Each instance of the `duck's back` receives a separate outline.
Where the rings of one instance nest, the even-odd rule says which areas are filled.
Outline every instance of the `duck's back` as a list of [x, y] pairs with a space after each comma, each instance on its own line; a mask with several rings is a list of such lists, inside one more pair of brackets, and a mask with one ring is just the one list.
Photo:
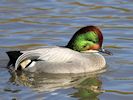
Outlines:
[[33, 55], [38, 55], [39, 57], [37, 58], [46, 62], [63, 63], [62, 62], [66, 63], [64, 62], [68, 62], [74, 58], [78, 58], [77, 57], [82, 55], [80, 53], [67, 48], [62, 47], [58, 47], [56, 46], [54, 47], [50, 47], [44, 48], [33, 50], [25, 51], [21, 51], [23, 54], [23, 56], [28, 55], [26, 56], [30, 55], [35, 56]]

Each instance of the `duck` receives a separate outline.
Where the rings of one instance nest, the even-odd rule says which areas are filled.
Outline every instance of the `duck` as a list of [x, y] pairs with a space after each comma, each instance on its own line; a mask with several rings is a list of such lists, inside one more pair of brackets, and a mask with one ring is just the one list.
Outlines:
[[103, 35], [100, 29], [96, 26], [90, 25], [91, 26], [87, 26], [83, 27], [76, 32], [75, 33], [70, 40], [66, 46], [52, 46], [35, 49], [28, 50], [22, 51], [10, 51], [6, 52], [10, 60], [7, 66], [14, 66], [14, 70], [16, 71], [18, 70], [22, 71], [35, 72], [41, 72], [53, 74], [69, 74], [86, 73], [90, 73], [95, 72], [102, 69], [106, 68], [106, 61], [104, 57], [105, 56], [102, 56], [100, 52], [108, 54], [110, 54], [110, 52], [104, 49], [103, 48], [102, 43], [103, 45]]

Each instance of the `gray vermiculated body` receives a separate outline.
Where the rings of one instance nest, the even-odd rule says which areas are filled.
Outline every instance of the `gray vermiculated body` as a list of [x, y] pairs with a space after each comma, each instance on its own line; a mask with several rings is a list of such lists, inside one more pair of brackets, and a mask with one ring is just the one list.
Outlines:
[[28, 67], [23, 70], [26, 70], [32, 72], [38, 72], [55, 73], [78, 73], [91, 72], [99, 70], [105, 67], [106, 62], [105, 61], [104, 57], [98, 53], [82, 53], [75, 51], [72, 50], [67, 48], [59, 47], [47, 47], [49, 48], [44, 48], [33, 50], [26, 51], [22, 51], [23, 55], [20, 56], [16, 62], [15, 66], [16, 70], [19, 64], [19, 63], [25, 59], [29, 58], [31, 59], [36, 57], [40, 60], [38, 61], [36, 61], [35, 66], [31, 67]]

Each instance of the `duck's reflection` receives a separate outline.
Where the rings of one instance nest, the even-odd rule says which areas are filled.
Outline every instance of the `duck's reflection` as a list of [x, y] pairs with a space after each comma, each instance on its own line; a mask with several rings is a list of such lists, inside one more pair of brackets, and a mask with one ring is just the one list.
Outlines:
[[91, 98], [91, 100], [97, 100], [97, 96], [101, 93], [102, 93], [101, 88], [102, 83], [101, 82], [98, 78], [98, 75], [94, 74], [89, 75], [85, 74], [71, 75], [60, 75], [41, 73], [37, 73], [21, 72], [17, 71], [19, 72], [10, 71], [11, 76], [9, 80], [12, 83], [18, 85], [23, 85], [31, 88], [40, 92], [43, 91], [52, 91], [63, 88], [67, 88], [72, 87], [76, 89], [77, 91], [75, 93], [71, 94], [73, 98], [74, 97], [79, 98], [85, 100], [89, 100], [87, 99]]
[[98, 95], [100, 95], [103, 91], [101, 89], [102, 82], [96, 77], [91, 77], [89, 78], [88, 78], [83, 81], [79, 84], [74, 87], [78, 90], [78, 91], [72, 94], [73, 97], [79, 98], [79, 100], [100, 100], [98, 99]]

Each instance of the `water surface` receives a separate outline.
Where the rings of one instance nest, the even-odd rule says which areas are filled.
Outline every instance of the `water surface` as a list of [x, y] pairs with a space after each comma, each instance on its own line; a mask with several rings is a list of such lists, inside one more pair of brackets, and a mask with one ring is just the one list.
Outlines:
[[[133, 100], [133, 36], [133, 0], [79, 0], [18, 0], [0, 0], [0, 64], [0, 96], [1, 100], [9, 100], [14, 99], [25, 100], [30, 99], [34, 100], [38, 99], [53, 100], [89, 100], [87, 99], [94, 100]], [[80, 75], [75, 77], [69, 76], [64, 76], [61, 78], [57, 76], [53, 76], [45, 74], [33, 74], [19, 73], [19, 75], [15, 73], [11, 73], [7, 70], [6, 65], [8, 62], [8, 58], [5, 52], [11, 50], [26, 50], [26, 49], [43, 47], [53, 45], [66, 45], [69, 40], [74, 33], [80, 28], [87, 25], [94, 25], [99, 26], [102, 30], [104, 37], [104, 47], [110, 50], [114, 54], [110, 56], [104, 55], [108, 64], [108, 68], [106, 72], [102, 74], [98, 75], [91, 75], [91, 77], [87, 75]]]

